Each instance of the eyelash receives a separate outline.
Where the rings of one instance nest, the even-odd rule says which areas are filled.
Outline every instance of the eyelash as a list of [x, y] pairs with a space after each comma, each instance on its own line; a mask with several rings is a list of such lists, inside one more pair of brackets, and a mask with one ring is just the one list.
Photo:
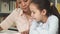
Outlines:
[[17, 2], [20, 4], [22, 2]]
[[29, 0], [24, 0], [24, 2], [27, 2]]
[[31, 12], [34, 14], [35, 14], [35, 12]]

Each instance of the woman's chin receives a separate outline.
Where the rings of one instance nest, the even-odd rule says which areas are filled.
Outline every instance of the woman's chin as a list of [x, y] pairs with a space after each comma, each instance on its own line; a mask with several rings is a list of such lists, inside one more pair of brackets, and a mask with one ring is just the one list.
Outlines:
[[26, 12], [29, 10], [25, 9], [22, 11]]

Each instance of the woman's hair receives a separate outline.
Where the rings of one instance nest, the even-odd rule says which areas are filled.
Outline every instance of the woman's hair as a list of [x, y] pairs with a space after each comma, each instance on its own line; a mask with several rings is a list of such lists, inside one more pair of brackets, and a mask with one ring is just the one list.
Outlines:
[[58, 18], [59, 14], [58, 11], [54, 5], [50, 6], [50, 4], [49, 0], [32, 0], [32, 3], [36, 4], [37, 6], [38, 4], [38, 9], [41, 10], [46, 9], [46, 15], [48, 16], [52, 15], [52, 14], [57, 16]]

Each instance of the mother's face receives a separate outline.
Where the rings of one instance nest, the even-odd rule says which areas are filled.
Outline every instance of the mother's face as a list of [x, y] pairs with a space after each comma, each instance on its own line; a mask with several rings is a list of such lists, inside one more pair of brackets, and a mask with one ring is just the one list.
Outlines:
[[24, 11], [28, 11], [31, 0], [17, 0], [18, 4], [19, 7]]

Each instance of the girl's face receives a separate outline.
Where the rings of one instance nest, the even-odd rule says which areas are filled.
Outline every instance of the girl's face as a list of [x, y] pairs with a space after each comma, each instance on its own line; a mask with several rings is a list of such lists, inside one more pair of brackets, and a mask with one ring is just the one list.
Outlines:
[[31, 3], [30, 6], [31, 14], [32, 18], [36, 20], [37, 21], [41, 21], [42, 19], [42, 14], [35, 4]]

